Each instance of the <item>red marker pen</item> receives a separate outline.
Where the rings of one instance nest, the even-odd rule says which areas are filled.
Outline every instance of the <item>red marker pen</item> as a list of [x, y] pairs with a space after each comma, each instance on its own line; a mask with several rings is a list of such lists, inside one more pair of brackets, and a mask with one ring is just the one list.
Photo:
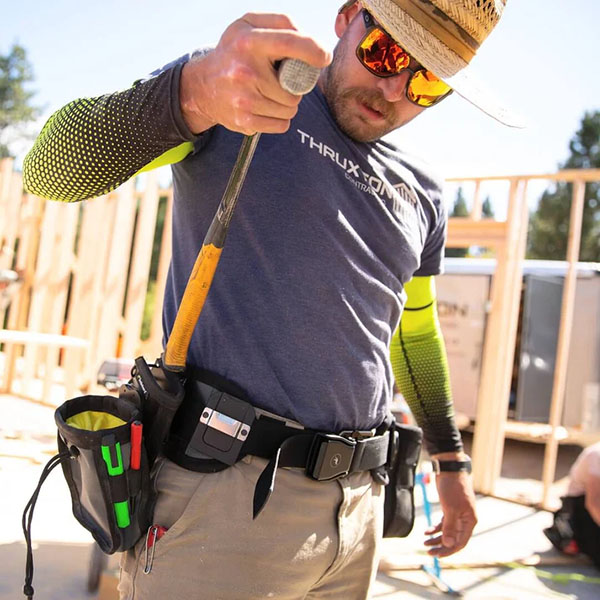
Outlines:
[[131, 425], [131, 443], [130, 466], [131, 470], [139, 470], [141, 465], [141, 450], [142, 434], [143, 424], [139, 421], [134, 421]]

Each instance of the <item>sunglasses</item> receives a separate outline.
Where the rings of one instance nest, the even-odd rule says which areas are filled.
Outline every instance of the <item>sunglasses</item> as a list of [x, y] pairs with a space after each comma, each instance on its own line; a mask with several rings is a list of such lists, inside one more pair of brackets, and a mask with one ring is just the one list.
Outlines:
[[429, 107], [438, 103], [452, 93], [452, 89], [432, 73], [423, 67], [414, 70], [409, 68], [411, 57], [399, 44], [376, 23], [372, 16], [367, 10], [363, 9], [362, 13], [367, 32], [356, 48], [356, 55], [363, 66], [373, 74], [379, 77], [389, 77], [397, 75], [404, 70], [408, 71], [411, 75], [406, 87], [406, 95], [409, 101], [421, 107]]

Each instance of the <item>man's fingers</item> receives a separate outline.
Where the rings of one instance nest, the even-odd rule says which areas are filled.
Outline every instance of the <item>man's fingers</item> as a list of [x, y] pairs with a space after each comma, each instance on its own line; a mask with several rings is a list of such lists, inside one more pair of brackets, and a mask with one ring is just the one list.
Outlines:
[[317, 68], [323, 68], [331, 62], [331, 54], [313, 39], [298, 32], [288, 17], [284, 15], [262, 14], [249, 13], [230, 26], [222, 38], [227, 42], [231, 42], [236, 50], [243, 56], [265, 56], [272, 62], [286, 58], [294, 58], [299, 59]]
[[291, 20], [287, 15], [271, 13], [254, 13], [248, 12], [239, 20], [243, 21], [256, 28], [281, 29], [286, 29], [297, 30], [297, 29]]
[[297, 104], [289, 106], [272, 101], [263, 97], [258, 99], [254, 106], [253, 113], [258, 116], [266, 116], [289, 121], [297, 114], [298, 108]]
[[184, 119], [191, 130], [197, 133], [203, 131], [216, 124], [249, 135], [256, 132], [281, 133], [289, 129], [290, 121], [296, 114], [301, 97], [284, 90], [280, 84], [274, 66], [275, 62], [287, 58], [298, 59], [320, 69], [330, 62], [330, 55], [313, 40], [299, 33], [286, 15], [248, 13], [233, 23], [226, 29], [214, 51], [209, 53], [200, 60], [190, 62], [184, 67], [180, 88], [180, 100]]
[[258, 91], [264, 97], [284, 106], [297, 108], [297, 107], [303, 97], [300, 95], [292, 94], [284, 89], [281, 85], [278, 78], [277, 72], [274, 65], [269, 65], [269, 71], [258, 83]]
[[[223, 124], [228, 127], [245, 134], [252, 133], [259, 131], [265, 133], [279, 133], [287, 131], [291, 120], [297, 114], [299, 100], [295, 95], [293, 103], [284, 104], [269, 98], [260, 90], [251, 91], [238, 89], [231, 94], [230, 104], [231, 103], [229, 114]], [[262, 128], [267, 125], [267, 129]]]
[[455, 516], [450, 515], [450, 518], [444, 519], [444, 524], [442, 530], [442, 545], [447, 548], [454, 548], [454, 552], [465, 546], [469, 539], [476, 523], [476, 519], [464, 514]]
[[437, 546], [441, 545], [442, 536], [440, 535], [441, 536], [432, 537], [428, 538], [424, 543], [425, 546]]
[[274, 134], [279, 133], [284, 133], [290, 128], [290, 120], [282, 119], [277, 119], [270, 117], [255, 115], [247, 115], [247, 117], [230, 128], [231, 129], [245, 135], [252, 135], [258, 132]]
[[452, 548], [456, 546], [458, 536], [460, 535], [458, 522], [449, 518], [444, 520], [444, 524], [442, 530], [442, 545], [447, 548]]
[[436, 525], [426, 530], [425, 533], [427, 535], [433, 535], [441, 531], [443, 526], [443, 520]]
[[331, 54], [319, 45], [316, 41], [309, 37], [292, 30], [262, 29], [251, 29], [245, 42], [249, 51], [264, 52], [273, 61], [288, 58], [299, 59], [317, 68], [325, 68], [331, 61]]
[[449, 556], [455, 553], [459, 549], [453, 548], [447, 548], [443, 546], [439, 546], [428, 550], [428, 555], [433, 556], [439, 557], [441, 558]]
[[469, 519], [466, 517], [454, 519], [445, 517], [444, 520], [435, 527], [426, 531], [426, 535], [433, 535], [441, 532], [441, 535], [427, 539], [424, 543], [425, 546], [430, 547], [429, 554], [435, 556], [443, 557], [453, 554], [466, 546], [476, 522], [475, 519]]

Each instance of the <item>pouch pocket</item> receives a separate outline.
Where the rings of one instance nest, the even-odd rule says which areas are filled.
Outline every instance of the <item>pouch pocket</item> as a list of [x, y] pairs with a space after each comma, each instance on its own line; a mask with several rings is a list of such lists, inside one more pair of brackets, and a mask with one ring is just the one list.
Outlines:
[[390, 429], [391, 440], [388, 467], [389, 482], [385, 489], [384, 516], [384, 537], [405, 537], [412, 531], [415, 516], [414, 499], [415, 474], [420, 454], [422, 443], [422, 431], [419, 427], [397, 423]]
[[143, 357], [137, 357], [135, 363], [132, 380], [120, 388], [119, 396], [127, 401], [131, 401], [140, 406], [142, 411], [145, 430], [145, 445], [149, 462], [151, 468], [156, 459], [163, 454], [165, 444], [168, 438], [173, 419], [184, 398], [184, 389], [179, 376], [165, 369], [160, 359], [150, 366]]
[[58, 429], [58, 446], [61, 453], [68, 451], [70, 458], [62, 461], [62, 469], [70, 490], [74, 516], [92, 535], [102, 550], [108, 554], [129, 549], [137, 542], [147, 529], [150, 521], [153, 498], [146, 452], [141, 411], [134, 404], [120, 397], [87, 395], [67, 401], [56, 410], [55, 419]]

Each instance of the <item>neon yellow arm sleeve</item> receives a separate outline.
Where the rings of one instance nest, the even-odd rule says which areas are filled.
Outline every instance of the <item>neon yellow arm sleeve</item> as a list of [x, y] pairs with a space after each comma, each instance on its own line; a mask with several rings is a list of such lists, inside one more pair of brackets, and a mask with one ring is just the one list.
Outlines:
[[149, 163], [138, 171], [135, 175], [142, 173], [147, 172], [160, 167], [180, 162], [193, 151], [193, 144], [190, 142], [184, 142], [178, 146], [167, 151], [163, 154]]
[[461, 436], [455, 424], [446, 351], [437, 312], [434, 277], [415, 277], [405, 285], [407, 300], [399, 327], [393, 338], [390, 349], [392, 366], [398, 388], [406, 400], [419, 426], [423, 429], [425, 441], [430, 454], [458, 451], [462, 450]]
[[178, 90], [181, 64], [126, 90], [98, 97], [75, 100], [52, 115], [24, 160], [23, 169], [24, 186], [28, 192], [48, 199], [72, 202], [106, 194], [140, 172], [182, 160], [193, 150], [192, 136], [180, 115]]

